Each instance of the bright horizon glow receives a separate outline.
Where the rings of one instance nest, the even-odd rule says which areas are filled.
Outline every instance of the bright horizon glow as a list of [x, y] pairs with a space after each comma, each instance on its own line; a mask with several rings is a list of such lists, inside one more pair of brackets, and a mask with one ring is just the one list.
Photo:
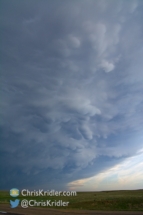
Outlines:
[[84, 191], [93, 191], [120, 190], [124, 190], [141, 189], [143, 184], [143, 149], [141, 149], [135, 156], [128, 158], [124, 161], [122, 163], [118, 164], [111, 168], [110, 168], [103, 172], [98, 174], [95, 176], [71, 182], [66, 186], [71, 190]]

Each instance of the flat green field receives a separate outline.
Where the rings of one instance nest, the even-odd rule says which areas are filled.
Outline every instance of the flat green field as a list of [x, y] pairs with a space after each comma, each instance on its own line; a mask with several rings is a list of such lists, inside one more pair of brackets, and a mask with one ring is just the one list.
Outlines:
[[[21, 195], [17, 197], [15, 197], [21, 200], [23, 199], [32, 200], [30, 199], [38, 201], [36, 202], [51, 200], [51, 201], [55, 201], [62, 200], [66, 202], [67, 200], [70, 204], [66, 207], [60, 207], [63, 209], [80, 209], [84, 210], [85, 209], [90, 210], [94, 210], [115, 211], [143, 211], [143, 190], [130, 190], [128, 191], [112, 191], [92, 192], [77, 192], [77, 196], [66, 197], [62, 196], [56, 197], [57, 196], [49, 197], [51, 196], [29, 197], [25, 197]], [[0, 203], [4, 203], [9, 204], [10, 200], [14, 200], [15, 198], [11, 197], [10, 198], [9, 191], [0, 191]], [[58, 208], [56, 207], [49, 207], [52, 208]], [[59, 206], [58, 209], [60, 208]]]

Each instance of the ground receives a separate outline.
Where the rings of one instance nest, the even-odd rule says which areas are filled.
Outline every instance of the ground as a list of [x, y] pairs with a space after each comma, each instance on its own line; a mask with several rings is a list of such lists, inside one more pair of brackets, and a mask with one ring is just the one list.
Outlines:
[[[119, 215], [117, 214], [127, 215], [125, 214], [132, 215], [143, 214], [143, 190], [129, 190], [127, 191], [114, 191], [92, 192], [79, 192], [78, 191], [77, 196], [64, 197], [64, 196], [57, 197], [53, 196], [45, 196], [35, 197], [27, 196], [29, 197], [24, 197], [21, 195], [17, 197], [21, 202], [24, 199], [30, 200], [33, 199], [38, 202], [43, 201], [51, 200], [52, 201], [57, 201], [61, 200], [66, 202], [67, 200], [69, 203], [68, 207], [29, 207], [25, 209], [20, 206], [14, 209], [10, 208], [10, 200], [15, 200], [15, 198], [10, 196], [9, 191], [0, 191], [0, 211], [4, 211], [9, 212], [7, 215], [11, 214], [12, 215], [16, 214], [33, 215], [50, 215], [75, 214], [73, 215], [80, 214], [86, 214], [107, 215], [111, 214], [112, 215]], [[2, 213], [0, 212], [0, 214], [4, 214]]]

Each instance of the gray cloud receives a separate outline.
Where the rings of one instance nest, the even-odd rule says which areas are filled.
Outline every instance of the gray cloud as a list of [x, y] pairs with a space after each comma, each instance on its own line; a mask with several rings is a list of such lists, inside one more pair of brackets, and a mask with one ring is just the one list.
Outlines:
[[[1, 137], [2, 171], [6, 178], [11, 172], [11, 182], [3, 179], [1, 184], [5, 188], [16, 180], [21, 188], [25, 184], [18, 182], [24, 176], [26, 186], [46, 184], [45, 179], [38, 180], [41, 176], [47, 178], [48, 183], [55, 187], [57, 178], [61, 179], [61, 186], [65, 186], [67, 182], [94, 174], [108, 167], [133, 154], [142, 147], [142, 143], [137, 137], [141, 134], [143, 122], [142, 118], [143, 100], [142, 96], [143, 92], [142, 58], [142, 1], [131, 1], [127, 4], [124, 0], [117, 3], [110, 1], [65, 1], [57, 3], [50, 1], [43, 1], [37, 2], [31, 1], [21, 2], [13, 1], [13, 5], [7, 1], [2, 1], [1, 26], [2, 31], [1, 60], [2, 67], [1, 78], [1, 126], [2, 132]], [[107, 156], [111, 161], [105, 165]], [[96, 166], [96, 162], [100, 161], [101, 156], [102, 162]]]

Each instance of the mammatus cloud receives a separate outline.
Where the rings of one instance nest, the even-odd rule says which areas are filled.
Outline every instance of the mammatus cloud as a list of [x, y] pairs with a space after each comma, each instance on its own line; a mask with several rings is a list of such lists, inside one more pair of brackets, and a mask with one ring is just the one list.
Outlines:
[[[5, 188], [15, 182], [21, 186], [39, 186], [48, 183], [52, 186], [56, 186], [57, 180], [61, 180], [59, 186], [63, 186], [72, 181], [82, 180], [97, 174], [118, 164], [133, 155], [142, 148], [142, 142], [137, 139], [141, 138], [143, 121], [142, 117], [143, 102], [142, 97], [143, 91], [142, 58], [143, 52], [142, 45], [142, 3], [138, 1], [132, 1], [128, 4], [124, 1], [117, 2], [109, 1], [70, 2], [55, 4], [51, 1], [32, 2], [28, 3], [21, 2], [8, 5], [3, 1], [1, 16], [2, 41], [1, 50], [2, 55], [1, 94], [1, 107], [0, 111], [1, 117], [1, 146], [2, 172], [6, 179], [2, 179], [1, 186]], [[11, 173], [11, 183], [8, 178]], [[18, 182], [23, 178], [23, 182]]]
[[114, 69], [114, 65], [113, 64], [108, 62], [109, 61], [102, 61], [101, 66], [103, 68], [105, 72], [109, 72], [113, 70]]

